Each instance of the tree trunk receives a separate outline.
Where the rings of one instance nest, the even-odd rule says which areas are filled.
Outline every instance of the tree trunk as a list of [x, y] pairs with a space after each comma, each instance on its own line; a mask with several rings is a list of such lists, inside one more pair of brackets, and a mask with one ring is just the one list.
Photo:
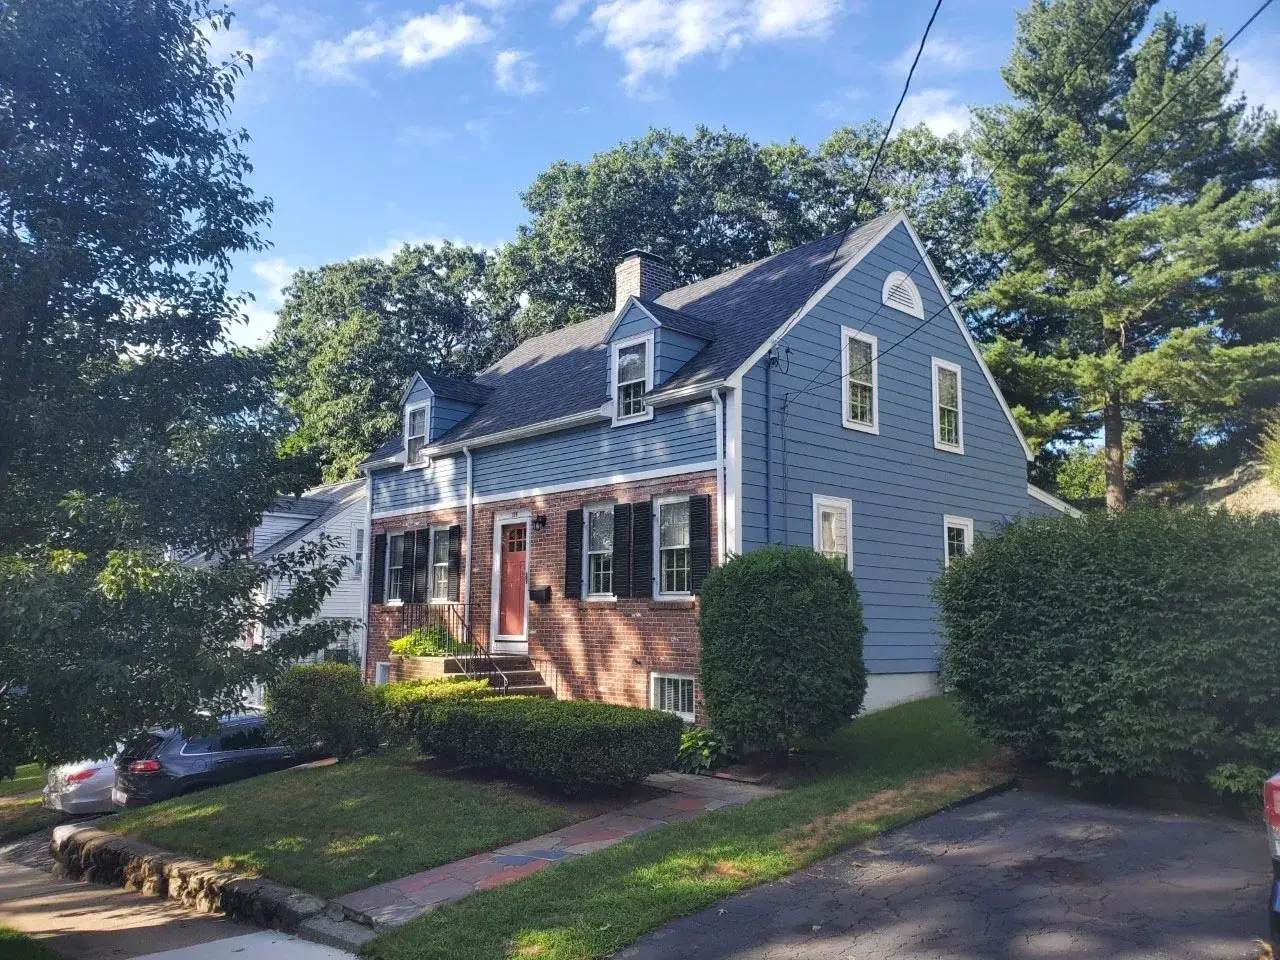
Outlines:
[[1124, 423], [1119, 391], [1111, 391], [1105, 400], [1103, 413], [1104, 425], [1104, 457], [1106, 484], [1106, 502], [1109, 511], [1119, 511], [1125, 507], [1125, 454], [1123, 436]]

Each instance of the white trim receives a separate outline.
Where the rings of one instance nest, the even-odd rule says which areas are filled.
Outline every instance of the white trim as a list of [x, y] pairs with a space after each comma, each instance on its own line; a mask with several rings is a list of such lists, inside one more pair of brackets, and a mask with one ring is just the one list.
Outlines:
[[712, 392], [715, 409], [716, 449], [716, 504], [717, 518], [716, 543], [717, 547], [716, 554], [718, 563], [725, 563], [726, 524], [725, 493], [726, 488], [725, 465], [725, 438], [724, 434], [725, 416], [723, 392], [721, 387]]
[[[430, 604], [443, 604], [452, 602], [449, 597], [448, 580], [448, 533], [451, 528], [449, 524], [441, 525], [436, 524], [429, 527], [430, 533], [428, 556], [428, 577], [425, 591], [426, 595], [424, 601]], [[446, 558], [445, 562], [446, 574], [445, 596], [441, 598], [434, 597], [436, 564], [435, 555], [437, 540], [441, 532], [445, 535], [446, 549]]]
[[873, 674], [869, 678], [860, 716], [875, 712], [901, 703], [938, 695], [940, 691], [938, 685], [936, 672]]
[[[908, 274], [902, 271], [894, 271], [887, 276], [882, 287], [881, 296], [883, 305], [923, 320], [925, 315], [923, 303], [919, 290], [914, 281]], [[911, 302], [910, 309], [892, 303], [889, 298], [890, 290], [903, 284]]]
[[632, 293], [616, 311], [613, 321], [602, 339], [602, 343], [608, 343], [612, 338], [621, 320], [633, 305], [659, 327], [663, 326], [658, 318]]
[[974, 522], [972, 518], [947, 515], [943, 516], [943, 548], [944, 566], [949, 566], [950, 561], [948, 532], [952, 527], [962, 529], [965, 534], [965, 557], [972, 552], [974, 540]]
[[398, 403], [403, 406], [416, 383], [421, 383], [426, 389], [430, 398], [435, 396], [434, 391], [419, 372], [415, 372], [407, 381], [403, 389]]
[[[941, 451], [964, 455], [964, 416], [963, 393], [963, 372], [959, 365], [938, 357], [931, 357], [931, 383], [932, 405], [933, 439], [935, 448]], [[957, 400], [957, 429], [958, 443], [953, 445], [945, 443], [941, 440], [938, 377], [939, 370], [946, 370], [956, 375]]]
[[742, 444], [743, 440], [742, 405], [742, 390], [740, 386], [726, 390], [726, 455], [725, 470], [726, 474], [725, 515], [725, 554], [720, 558], [723, 564], [730, 555], [743, 553], [742, 516], [743, 486]]
[[668, 392], [660, 388], [655, 389], [646, 399], [653, 407], [664, 406], [705, 395], [714, 395], [715, 390], [723, 386], [723, 381], [718, 380], [711, 382], [682, 387]]
[[1082, 511], [1053, 495], [1028, 482], [1027, 489], [1029, 496], [1061, 512], [1078, 519], [1084, 516]]
[[650, 671], [650, 684], [649, 701], [651, 709], [660, 709], [657, 705], [658, 701], [656, 694], [658, 679], [668, 679], [682, 681], [689, 681], [693, 684], [695, 713], [687, 713], [678, 710], [672, 711], [662, 711], [672, 713], [691, 723], [696, 721], [696, 709], [697, 679], [693, 675]]
[[[491, 584], [491, 627], [492, 648], [495, 653], [526, 652], [528, 643], [529, 606], [528, 578], [532, 548], [532, 514], [527, 511], [517, 511], [505, 516], [493, 516], [493, 550]], [[523, 598], [523, 616], [524, 634], [519, 637], [504, 637], [499, 634], [499, 615], [501, 588], [501, 533], [503, 528], [523, 522], [525, 528], [526, 558], [525, 575], [526, 585]]]
[[[878, 340], [876, 336], [842, 325], [840, 338], [841, 368], [842, 372], [841, 389], [841, 421], [845, 428], [878, 435], [879, 431], [878, 405], [880, 397], [878, 381]], [[851, 339], [870, 344], [871, 350], [871, 383], [872, 395], [871, 414], [872, 422], [868, 424], [854, 420], [849, 416], [850, 410], [849, 379], [850, 375], [848, 345]]]
[[[654, 330], [610, 343], [609, 370], [609, 381], [611, 421], [614, 427], [653, 420], [655, 411], [653, 405], [648, 402], [647, 395], [653, 390], [656, 361]], [[642, 343], [645, 347], [645, 358], [644, 397], [645, 409], [642, 413], [625, 417], [620, 416], [618, 410], [618, 386], [617, 377], [619, 354], [621, 350], [637, 345]]]
[[464, 605], [463, 612], [469, 627], [471, 625], [471, 589], [472, 581], [471, 577], [473, 550], [474, 511], [473, 486], [473, 459], [469, 449], [464, 447], [464, 454], [467, 466], [466, 497], [466, 540], [463, 546], [466, 555], [465, 572]]
[[[654, 602], [677, 602], [693, 600], [693, 590], [681, 592], [662, 592], [661, 587], [661, 527], [660, 522], [662, 506], [675, 503], [690, 503], [691, 495], [684, 493], [667, 495], [653, 498], [652, 523], [652, 575], [650, 596]], [[689, 554], [690, 572], [690, 583], [692, 587], [692, 564], [691, 507], [690, 512], [690, 529], [689, 542], [686, 548]]]
[[[416, 469], [430, 466], [431, 458], [428, 448], [430, 444], [432, 404], [430, 399], [407, 405], [403, 408], [403, 436], [404, 449], [403, 453], [405, 469]], [[422, 460], [409, 461], [409, 427], [411, 414], [419, 410], [423, 410], [423, 431], [422, 435], [423, 445], [420, 452]]]
[[938, 290], [945, 300], [947, 308], [1002, 409], [1028, 461], [1034, 460], [1034, 455], [991, 371], [986, 364], [979, 349], [971, 334], [947, 292], [947, 288], [910, 221], [903, 218], [903, 222], [916, 247]]
[[361, 584], [361, 608], [364, 613], [364, 621], [360, 629], [361, 640], [360, 663], [362, 681], [367, 675], [367, 665], [368, 627], [371, 613], [370, 580], [374, 561], [374, 539], [372, 527], [372, 475], [366, 472], [365, 476], [364, 507], [364, 522], [366, 533], [365, 541], [366, 555]]
[[846, 557], [848, 572], [853, 573], [853, 517], [852, 500], [848, 498], [837, 497], [814, 493], [812, 497], [812, 541], [814, 551], [820, 553], [821, 537], [821, 527], [820, 520], [822, 507], [844, 509], [846, 520]]
[[[391, 663], [388, 661], [379, 661], [375, 663], [375, 668], [373, 680], [374, 685], [380, 686], [390, 683], [390, 675]], [[381, 675], [382, 679], [378, 679]]]
[[616, 601], [616, 583], [613, 578], [616, 577], [616, 571], [611, 571], [611, 581], [615, 588], [614, 592], [597, 594], [590, 592], [589, 546], [590, 522], [590, 514], [597, 511], [608, 510], [612, 519], [616, 501], [603, 501], [582, 505], [583, 521], [580, 582], [580, 598], [585, 601], [594, 602]]

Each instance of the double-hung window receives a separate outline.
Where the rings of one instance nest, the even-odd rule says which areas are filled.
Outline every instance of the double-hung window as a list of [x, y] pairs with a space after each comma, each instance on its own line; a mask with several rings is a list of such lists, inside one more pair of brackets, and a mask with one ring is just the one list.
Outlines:
[[353, 538], [354, 546], [353, 551], [352, 564], [353, 576], [358, 577], [363, 574], [363, 570], [365, 547], [365, 531], [363, 527], [356, 527], [353, 532]]
[[426, 458], [424, 454], [427, 438], [428, 406], [424, 404], [406, 409], [405, 423], [406, 463], [411, 465], [423, 462]]
[[673, 713], [692, 723], [695, 719], [694, 690], [694, 680], [691, 676], [655, 674], [651, 674], [651, 708], [658, 710]]
[[644, 396], [653, 385], [652, 354], [653, 340], [651, 334], [622, 341], [614, 347], [614, 371], [615, 402], [614, 423], [645, 419], [652, 417], [652, 411]]
[[689, 596], [692, 591], [692, 582], [690, 540], [690, 520], [689, 499], [659, 501], [657, 511], [659, 596]]
[[963, 426], [961, 369], [958, 365], [938, 358], [933, 358], [932, 362], [935, 446], [939, 449], [963, 454]]
[[585, 515], [585, 563], [586, 595], [590, 598], [603, 598], [612, 597], [614, 592], [613, 577], [614, 511], [612, 505], [587, 508]]
[[847, 428], [873, 433], [878, 433], [878, 376], [877, 339], [873, 336], [847, 328], [842, 328], [843, 396], [843, 424]]
[[449, 533], [447, 528], [434, 528], [431, 535], [431, 599], [435, 601], [447, 601], [449, 597]]
[[846, 569], [852, 571], [851, 531], [852, 525], [852, 503], [847, 499], [814, 495], [814, 505], [813, 530], [814, 550], [827, 557], [836, 560]]
[[946, 516], [944, 520], [945, 554], [945, 562], [948, 566], [955, 559], [967, 556], [972, 551], [974, 532], [973, 520], [969, 518]]
[[[406, 545], [407, 535], [403, 533], [390, 534], [388, 545], [388, 552], [386, 586], [386, 598], [388, 602], [404, 601], [408, 585], [406, 573]], [[412, 551], [412, 540], [409, 539], [408, 551]]]

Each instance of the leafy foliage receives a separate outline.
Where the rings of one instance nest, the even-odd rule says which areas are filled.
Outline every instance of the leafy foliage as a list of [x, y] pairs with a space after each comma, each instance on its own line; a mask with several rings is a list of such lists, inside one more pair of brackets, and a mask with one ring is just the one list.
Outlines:
[[472, 680], [460, 677], [440, 679], [403, 681], [367, 688], [373, 702], [381, 737], [389, 742], [407, 742], [415, 736], [424, 706], [441, 700], [476, 699], [496, 695], [486, 679]]
[[1267, 473], [1268, 479], [1275, 488], [1280, 489], [1280, 417], [1274, 417], [1268, 421], [1262, 437], [1259, 449], [1263, 465]]
[[780, 750], [805, 739], [827, 735], [850, 720], [861, 708], [868, 680], [861, 649], [865, 630], [860, 599], [849, 571], [809, 549], [769, 546], [731, 559], [708, 575], [701, 597], [701, 688], [710, 725], [735, 745]]
[[460, 652], [459, 643], [447, 629], [439, 624], [428, 628], [418, 627], [405, 636], [390, 642], [388, 646], [391, 653], [401, 656], [412, 657], [438, 657]]
[[727, 763], [732, 754], [729, 746], [722, 736], [711, 730], [704, 728], [687, 729], [682, 735], [675, 762], [675, 769], [687, 773], [708, 773]]
[[1150, 776], [1202, 781], [1225, 763], [1280, 769], [1280, 619], [1280, 583], [1273, 574], [1280, 562], [1280, 519], [1235, 516], [1225, 511], [1179, 511], [1135, 506], [1120, 514], [1023, 519], [1012, 522], [998, 538], [980, 541], [971, 556], [950, 565], [934, 589], [946, 638], [943, 677], [980, 735], [1014, 749], [1025, 760], [1050, 763], [1082, 780]]
[[564, 701], [532, 697], [502, 697], [490, 699], [439, 702], [423, 707], [418, 732], [419, 745], [425, 753], [491, 768], [526, 780], [555, 787], [570, 793], [624, 786], [670, 766], [675, 757], [683, 724], [675, 714], [583, 701]]
[[[977, 110], [976, 152], [994, 169], [994, 197], [977, 238], [988, 255], [1013, 247], [1132, 136], [1137, 139], [1013, 254], [1006, 269], [974, 302], [984, 310], [983, 334], [994, 344], [988, 357], [1034, 446], [1104, 435], [1109, 505], [1124, 503], [1126, 448], [1146, 437], [1126, 437], [1127, 430], [1177, 406], [1182, 434], [1199, 446], [1247, 426], [1280, 385], [1280, 276], [1280, 210], [1277, 205], [1275, 116], [1250, 111], [1233, 90], [1234, 76], [1228, 58], [1220, 58], [1192, 82], [1223, 42], [1167, 14], [1147, 23], [1155, 0], [1133, 3], [1119, 18], [1111, 0], [1052, 0], [1031, 5], [1019, 15], [1014, 53], [1002, 72], [1014, 102]], [[1165, 98], [1173, 96], [1170, 107], [1156, 117]]]
[[[276, 407], [266, 363], [228, 348], [222, 330], [241, 314], [225, 287], [232, 257], [264, 248], [257, 232], [271, 208], [247, 187], [246, 133], [226, 125], [233, 92], [248, 58], [210, 63], [208, 34], [230, 26], [230, 14], [207, 0], [18, 0], [0, 7], [0, 145], [0, 473], [0, 775], [21, 760], [56, 761], [103, 755], [139, 726], [197, 727], [202, 717], [236, 708], [247, 685], [273, 676], [285, 662], [337, 639], [341, 626], [306, 624], [340, 568], [322, 544], [264, 567], [247, 560], [240, 545], [276, 492], [299, 487], [297, 464], [276, 455], [289, 423]], [[269, 650], [246, 650], [242, 642], [256, 618], [270, 625], [278, 639]], [[257, 596], [266, 579], [296, 577], [294, 597], [264, 603]], [[199, 568], [180, 567], [173, 555], [205, 561]]]
[[325, 754], [345, 758], [357, 753], [377, 750], [378, 730], [372, 701], [356, 667], [335, 663], [293, 666], [268, 689], [267, 729], [273, 738], [306, 752], [318, 750]]

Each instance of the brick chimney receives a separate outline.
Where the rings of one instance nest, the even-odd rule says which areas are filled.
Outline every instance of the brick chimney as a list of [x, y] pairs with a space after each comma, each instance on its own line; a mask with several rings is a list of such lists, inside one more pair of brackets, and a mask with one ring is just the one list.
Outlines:
[[620, 310], [630, 295], [645, 300], [654, 300], [663, 293], [675, 287], [674, 276], [664, 259], [647, 251], [634, 249], [625, 253], [615, 269], [616, 285], [616, 301], [615, 310]]

